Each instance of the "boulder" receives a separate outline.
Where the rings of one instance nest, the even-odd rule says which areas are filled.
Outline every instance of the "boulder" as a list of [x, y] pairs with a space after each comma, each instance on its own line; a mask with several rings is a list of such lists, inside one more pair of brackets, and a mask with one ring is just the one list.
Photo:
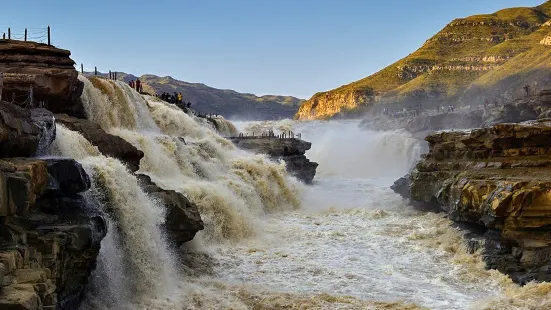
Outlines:
[[153, 183], [150, 177], [146, 175], [138, 174], [137, 176], [144, 191], [162, 203], [166, 209], [164, 226], [172, 240], [178, 245], [192, 240], [197, 232], [205, 228], [197, 207], [194, 203], [191, 202], [182, 194], [172, 190], [164, 190]]
[[71, 53], [67, 50], [59, 49], [53, 46], [32, 42], [9, 40], [0, 40], [0, 70], [3, 74], [4, 101], [15, 99], [16, 104], [28, 104], [29, 92], [32, 88], [33, 106], [43, 103], [45, 108], [56, 113], [66, 113], [77, 116], [85, 116], [79, 99], [85, 85], [78, 78], [78, 73], [74, 67], [74, 62], [70, 57]]
[[245, 136], [247, 137], [230, 137], [229, 140], [233, 142], [236, 146], [242, 149], [251, 151], [256, 153], [269, 155], [273, 160], [284, 160], [288, 172], [307, 184], [311, 184], [315, 175], [318, 164], [309, 160], [304, 153], [311, 148], [311, 143], [299, 139], [291, 138], [281, 139], [277, 137], [267, 137], [263, 136], [257, 137]]
[[99, 151], [105, 155], [116, 158], [127, 164], [128, 167], [133, 173], [139, 169], [139, 163], [144, 154], [144, 153], [125, 140], [117, 136], [106, 133], [98, 124], [88, 120], [76, 118], [63, 114], [55, 115], [56, 122], [66, 127], [71, 130], [79, 132], [92, 144], [98, 147]]
[[427, 136], [429, 151], [416, 166], [407, 178], [410, 183], [408, 192], [403, 189], [404, 181], [398, 182], [394, 189], [402, 194], [410, 193], [410, 198], [417, 204], [428, 206], [438, 204], [448, 215], [454, 221], [480, 228], [469, 240], [483, 250], [483, 256], [488, 266], [509, 274], [516, 281], [523, 284], [531, 280], [550, 281], [551, 277], [545, 270], [551, 269], [551, 194], [551, 121], [532, 121], [516, 124], [499, 124], [486, 128], [467, 130], [437, 132]]

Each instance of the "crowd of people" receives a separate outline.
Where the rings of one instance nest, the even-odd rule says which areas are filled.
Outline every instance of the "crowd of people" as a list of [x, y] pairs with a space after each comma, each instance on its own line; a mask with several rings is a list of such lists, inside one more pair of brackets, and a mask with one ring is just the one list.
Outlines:
[[164, 101], [171, 103], [180, 105], [182, 104], [188, 108], [192, 107], [191, 106], [191, 102], [183, 102], [183, 97], [182, 93], [178, 93], [174, 92], [175, 93], [171, 94], [164, 92], [160, 94], [156, 94], [157, 97]]
[[143, 91], [143, 87], [142, 83], [138, 77], [135, 82], [134, 80], [129, 81], [129, 86], [137, 91], [137, 92], [142, 93]]

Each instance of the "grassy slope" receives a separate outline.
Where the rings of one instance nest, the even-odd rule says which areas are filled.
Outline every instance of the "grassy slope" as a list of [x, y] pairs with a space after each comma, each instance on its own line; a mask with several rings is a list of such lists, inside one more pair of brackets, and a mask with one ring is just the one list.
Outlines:
[[[419, 49], [405, 58], [368, 77], [328, 92], [317, 93], [302, 106], [300, 110], [321, 109], [325, 107], [317, 101], [337, 94], [371, 92], [382, 102], [404, 101], [411, 97], [420, 96], [426, 99], [441, 99], [459, 95], [480, 79], [479, 86], [490, 86], [486, 81], [490, 79], [502, 79], [506, 76], [527, 69], [515, 64], [519, 60], [515, 56], [522, 54], [530, 58], [527, 62], [532, 62], [536, 59], [543, 60], [537, 53], [526, 53], [532, 49], [546, 50], [539, 45], [539, 41], [549, 32], [550, 27], [540, 26], [551, 18], [551, 2], [547, 2], [535, 8], [514, 8], [501, 10], [493, 14], [478, 15], [455, 20], [429, 40]], [[487, 71], [431, 71], [409, 76], [401, 75], [400, 67], [444, 65], [442, 66], [482, 66], [491, 64], [472, 60], [473, 57], [484, 57], [499, 56], [510, 59], [511, 65], [505, 67], [493, 75]], [[363, 97], [368, 101], [375, 97]]]

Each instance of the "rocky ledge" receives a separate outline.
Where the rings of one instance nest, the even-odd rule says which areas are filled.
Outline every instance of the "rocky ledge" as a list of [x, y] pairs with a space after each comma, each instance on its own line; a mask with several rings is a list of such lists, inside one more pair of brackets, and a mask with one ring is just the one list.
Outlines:
[[469, 240], [468, 244], [471, 250], [481, 249], [488, 267], [509, 274], [517, 283], [526, 283], [532, 280], [551, 282], [551, 121], [533, 121], [516, 124], [499, 124], [486, 128], [461, 131], [436, 132], [426, 138], [430, 149], [409, 175], [397, 181], [393, 187], [400, 194], [411, 199], [419, 207], [444, 210], [453, 221], [466, 224], [473, 232], [466, 235]]
[[60, 124], [66, 127], [70, 130], [79, 132], [81, 134], [93, 145], [95, 145], [102, 154], [118, 159], [125, 163], [130, 170], [134, 172], [139, 169], [139, 163], [144, 154], [144, 153], [122, 138], [107, 133], [101, 128], [99, 124], [93, 122], [85, 119], [74, 118], [65, 114], [56, 114], [55, 117], [56, 123]]
[[272, 159], [285, 161], [287, 170], [296, 177], [307, 184], [311, 184], [315, 175], [318, 164], [309, 160], [304, 153], [311, 148], [311, 143], [299, 139], [291, 138], [281, 139], [277, 137], [231, 137], [230, 139], [237, 147], [257, 153], [269, 155]]
[[79, 194], [90, 188], [90, 180], [80, 164], [70, 159], [54, 159], [40, 160], [17, 158], [0, 160], [0, 309], [76, 309], [81, 299], [90, 274], [95, 267], [101, 241], [106, 233], [106, 224], [101, 212], [90, 204]]
[[10, 101], [15, 98], [15, 103], [20, 104], [26, 101], [31, 87], [33, 94], [33, 99], [36, 103], [44, 101], [44, 107], [51, 111], [58, 113], [68, 113], [74, 115], [84, 116], [80, 100], [84, 85], [78, 78], [78, 73], [74, 67], [74, 62], [70, 57], [71, 53], [67, 50], [60, 49], [44, 44], [11, 40], [0, 40], [0, 72], [3, 72], [3, 99]]

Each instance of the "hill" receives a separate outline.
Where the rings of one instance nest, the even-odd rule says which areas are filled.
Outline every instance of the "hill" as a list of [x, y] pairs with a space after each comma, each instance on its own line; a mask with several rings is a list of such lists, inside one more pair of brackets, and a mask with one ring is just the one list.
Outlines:
[[373, 107], [380, 108], [379, 104], [393, 104], [401, 107], [421, 103], [425, 105], [439, 105], [445, 102], [454, 104], [471, 101], [482, 101], [489, 96], [509, 98], [520, 95], [523, 85], [529, 84], [536, 90], [541, 84], [551, 84], [551, 0], [535, 8], [513, 8], [501, 10], [493, 14], [477, 15], [454, 20], [443, 29], [423, 44], [417, 51], [372, 75], [360, 80], [327, 92], [318, 93], [302, 104], [295, 117], [299, 119], [321, 119], [339, 116], [356, 116]]
[[[289, 96], [282, 96], [272, 95], [258, 96], [248, 93], [240, 93], [233, 90], [227, 90], [214, 88], [200, 83], [193, 83], [177, 80], [169, 76], [161, 77], [151, 74], [147, 74], [139, 77], [144, 84], [144, 91], [160, 93], [165, 92], [171, 93], [176, 92], [182, 92], [184, 102], [192, 101], [192, 106], [197, 112], [204, 113], [222, 114], [225, 118], [236, 119], [247, 119], [264, 120], [290, 118], [297, 112], [299, 106], [305, 100]], [[128, 82], [137, 78], [135, 75], [122, 73], [118, 73], [118, 79]]]

